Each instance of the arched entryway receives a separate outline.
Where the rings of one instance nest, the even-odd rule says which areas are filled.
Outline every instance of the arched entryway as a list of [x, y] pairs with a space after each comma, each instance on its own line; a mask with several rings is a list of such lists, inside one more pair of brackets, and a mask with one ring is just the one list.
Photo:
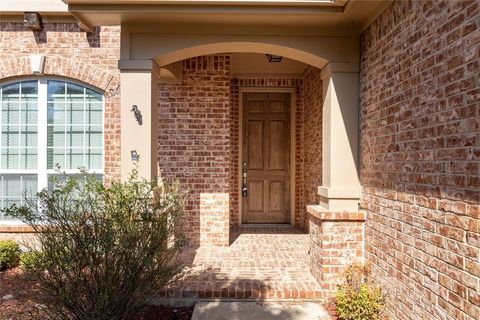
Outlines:
[[[181, 117], [191, 116], [196, 103], [204, 104], [213, 103], [206, 107], [216, 112], [195, 112], [193, 122], [209, 114], [226, 120], [235, 115], [229, 108], [218, 108], [215, 101], [189, 101], [186, 109], [183, 103], [191, 98], [189, 90], [197, 88], [205, 82], [186, 73], [185, 64], [180, 62], [215, 56], [223, 56], [240, 52], [277, 55], [301, 61], [319, 69], [318, 77], [322, 87], [316, 86], [317, 100], [321, 100], [321, 149], [315, 153], [321, 158], [321, 183], [313, 192], [318, 198], [315, 202], [300, 204], [302, 211], [308, 206], [308, 222], [312, 230], [309, 235], [312, 247], [309, 264], [313, 275], [325, 289], [333, 289], [335, 273], [344, 265], [362, 255], [361, 242], [362, 236], [356, 224], [362, 217], [349, 214], [358, 210], [359, 188], [357, 169], [359, 41], [358, 35], [345, 28], [301, 28], [302, 20], [311, 16], [313, 10], [301, 8], [302, 15], [293, 14], [295, 22], [292, 26], [286, 22], [292, 15], [279, 19], [278, 13], [272, 13], [275, 23], [263, 22], [265, 16], [244, 8], [223, 18], [243, 17], [238, 23], [211, 21], [219, 15], [183, 15], [183, 21], [169, 22], [172, 17], [168, 14], [159, 16], [144, 7], [145, 14], [117, 13], [121, 23], [121, 57], [119, 63], [121, 74], [121, 120], [122, 176], [126, 178], [132, 167], [131, 155], [140, 155], [140, 175], [150, 178], [157, 175], [159, 154], [170, 154], [170, 158], [160, 158], [175, 163], [168, 169], [183, 170], [185, 162], [195, 165], [195, 159], [182, 157], [186, 154], [171, 149], [179, 148], [176, 137], [183, 132]], [[212, 180], [205, 181], [204, 172], [184, 172], [192, 175], [189, 182], [197, 192], [198, 198], [191, 209], [198, 205], [198, 215], [189, 215], [185, 224], [189, 227], [197, 239], [196, 244], [204, 248], [210, 246], [228, 246], [231, 232], [230, 226], [236, 217], [231, 215], [232, 199], [229, 186], [236, 183], [224, 173], [231, 171], [230, 167], [219, 166], [217, 180], [214, 173], [208, 171]], [[346, 248], [349, 259], [339, 259], [333, 250], [322, 250], [318, 242], [324, 238], [336, 236], [332, 247]], [[164, 116], [159, 94], [170, 100], [168, 121], [179, 126], [159, 132], [160, 120]], [[203, 140], [194, 134], [190, 136], [192, 144], [199, 145], [207, 141], [208, 150], [197, 150], [200, 157], [208, 158], [210, 154], [222, 154], [210, 140]], [[159, 90], [159, 81], [169, 76], [171, 87], [163, 92]], [[137, 123], [131, 111], [135, 105], [143, 115], [143, 124]], [[229, 90], [232, 79], [225, 80], [225, 75], [214, 81], [222, 81]], [[221, 144], [231, 148], [233, 139], [226, 138]], [[204, 86], [203, 94], [208, 95], [211, 86]], [[199, 136], [207, 127], [198, 127]], [[221, 57], [212, 63], [223, 64]], [[192, 21], [200, 16], [203, 23]], [[336, 265], [323, 265], [324, 260]], [[350, 229], [351, 218], [356, 227]], [[226, 163], [236, 162], [227, 157]], [[205, 79], [211, 77], [206, 70]], [[355, 245], [348, 243], [353, 237]], [[223, 259], [211, 256], [206, 259]], [[223, 127], [220, 136], [225, 137]], [[332, 15], [325, 13], [325, 19]], [[296, 250], [291, 248], [285, 254]]]
[[[294, 80], [286, 84], [280, 84], [271, 79], [266, 82], [238, 80], [233, 79], [227, 67], [231, 55], [238, 52], [276, 55], [302, 62], [317, 70], [314, 99], [321, 100], [321, 115], [316, 119], [322, 123], [313, 129], [321, 132], [318, 142], [311, 139], [310, 143], [318, 143], [316, 152], [322, 163], [315, 168], [321, 179], [316, 187], [310, 187], [316, 197], [314, 202], [302, 201], [304, 180], [300, 179], [305, 173], [299, 171], [304, 156], [302, 147], [308, 144], [303, 138], [303, 128], [289, 135], [293, 146], [290, 164], [295, 174], [291, 176], [292, 195], [288, 204], [291, 214], [285, 222], [298, 227], [307, 228], [306, 205], [315, 205], [326, 210], [356, 210], [358, 206], [358, 182], [356, 165], [358, 116], [357, 111], [357, 72], [344, 72], [350, 62], [332, 62], [313, 52], [322, 52], [333, 58], [333, 51], [338, 50], [338, 56], [347, 57], [346, 53], [338, 49], [341, 38], [334, 38], [317, 46], [300, 37], [265, 37], [262, 42], [259, 36], [235, 36], [228, 42], [224, 36], [213, 37], [208, 35], [195, 37], [187, 36], [173, 38], [164, 34], [147, 34], [131, 32], [127, 48], [122, 48], [122, 52], [127, 52], [120, 62], [121, 71], [122, 127], [122, 175], [126, 177], [132, 166], [131, 156], [133, 152], [140, 155], [139, 168], [140, 174], [146, 177], [155, 177], [160, 169], [168, 168], [181, 174], [189, 188], [199, 191], [193, 205], [198, 212], [188, 224], [196, 245], [229, 246], [230, 225], [241, 225], [245, 204], [241, 192], [242, 156], [238, 142], [242, 140], [242, 129], [239, 110], [231, 109], [228, 104], [239, 104], [241, 99], [240, 89], [256, 87], [260, 92], [267, 93], [273, 89], [289, 93], [292, 99], [289, 104], [302, 100], [303, 96], [298, 96], [299, 86]], [[170, 74], [184, 76], [176, 82], [159, 86], [163, 70], [168, 70]], [[191, 147], [180, 144], [182, 139], [199, 145], [195, 151], [182, 158], [186, 153], [177, 150]], [[131, 113], [132, 105], [137, 105], [143, 116], [143, 124], [139, 125]], [[192, 115], [196, 103], [209, 104], [209, 109]], [[157, 107], [166, 101], [172, 106], [168, 114], [159, 114], [163, 109]], [[193, 128], [195, 120], [198, 127], [195, 135], [190, 133], [184, 128]], [[291, 115], [303, 115], [300, 103]], [[282, 190], [286, 187], [274, 180], [272, 187]], [[218, 121], [197, 121], [196, 117], [203, 119], [210, 116]], [[192, 164], [199, 159], [196, 154], [201, 155], [205, 165], [198, 163]], [[209, 126], [218, 126], [218, 130], [209, 134]], [[299, 128], [305, 123], [296, 122], [300, 117], [291, 123]], [[211, 93], [221, 91], [221, 96], [212, 98]], [[200, 77], [193, 79], [192, 71], [201, 73]], [[270, 193], [265, 193], [264, 200], [269, 201]], [[315, 122], [314, 117], [307, 117], [307, 121]], [[216, 166], [213, 173], [208, 165]], [[212, 69], [207, 64], [218, 66]], [[328, 44], [337, 46], [329, 48]]]
[[165, 66], [172, 63], [194, 57], [199, 56], [203, 56], [222, 53], [256, 53], [265, 54], [267, 53], [284, 57], [294, 60], [302, 62], [315, 67], [321, 69], [327, 65], [328, 61], [321, 57], [306, 51], [282, 45], [249, 41], [239, 41], [237, 42], [227, 42], [203, 44], [180, 49], [162, 54], [154, 59], [159, 66]]

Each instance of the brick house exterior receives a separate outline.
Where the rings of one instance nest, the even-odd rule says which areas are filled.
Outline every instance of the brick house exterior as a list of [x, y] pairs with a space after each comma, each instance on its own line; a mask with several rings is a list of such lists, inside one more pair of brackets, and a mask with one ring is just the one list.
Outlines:
[[435, 3], [409, 2], [394, 2], [361, 36], [361, 59], [361, 175], [363, 190], [362, 206], [368, 210], [366, 229], [366, 258], [376, 264], [395, 298], [390, 306], [398, 319], [410, 318], [413, 313], [418, 318], [435, 318], [473, 319], [479, 316], [479, 231], [480, 206], [479, 179], [480, 175], [479, 140], [480, 119], [479, 90], [479, 51], [480, 35], [478, 31], [479, 1], [450, 1]]
[[[239, 134], [241, 88], [280, 88], [293, 90], [295, 105], [294, 156], [295, 210], [291, 225], [310, 233], [310, 271], [327, 293], [334, 290], [340, 273], [347, 264], [357, 261], [371, 261], [378, 278], [389, 292], [388, 307], [392, 319], [479, 319], [480, 312], [480, 2], [475, 1], [393, 1], [360, 32], [360, 56], [357, 62], [359, 94], [358, 131], [358, 176], [360, 191], [358, 210], [325, 210], [315, 206], [327, 197], [317, 189], [335, 178], [324, 177], [334, 161], [325, 158], [325, 145], [334, 141], [326, 134], [325, 103], [332, 98], [326, 94], [329, 81], [327, 66], [310, 65], [302, 75], [232, 75], [230, 52], [191, 55], [181, 60], [180, 82], [155, 84], [153, 94], [156, 130], [153, 134], [158, 168], [163, 176], [177, 179], [190, 191], [184, 228], [190, 245], [196, 247], [229, 246], [230, 228], [240, 226]], [[122, 154], [122, 107], [121, 85], [122, 35], [133, 32], [121, 26], [97, 26], [94, 33], [85, 33], [73, 22], [44, 22], [42, 31], [31, 31], [21, 22], [1, 21], [0, 26], [0, 84], [17, 79], [35, 78], [31, 71], [30, 54], [42, 54], [46, 59], [42, 77], [59, 77], [76, 80], [98, 89], [104, 96], [104, 177], [106, 182], [121, 179]], [[0, 238], [18, 237], [30, 229], [19, 224], [0, 224]], [[132, 36], [132, 45], [143, 40]], [[130, 48], [130, 55], [139, 54]], [[339, 69], [338, 74], [350, 72]]]
[[0, 64], [1, 62], [0, 76], [5, 82], [16, 77], [27, 77], [31, 75], [29, 55], [34, 54], [46, 54], [44, 75], [59, 76], [78, 80], [104, 91], [105, 95], [105, 176], [107, 180], [119, 178], [120, 174], [119, 168], [120, 164], [119, 154], [120, 142], [119, 101], [118, 88], [120, 84], [119, 73], [117, 67], [120, 47], [119, 43], [120, 27], [107, 27], [97, 28], [95, 32], [86, 36], [79, 27], [71, 23], [46, 23], [42, 32], [33, 32], [19, 22], [0, 22], [1, 37]]
[[[0, 78], [5, 81], [32, 77], [31, 65], [29, 57], [32, 53], [46, 55], [44, 70], [44, 76], [62, 77], [77, 80], [103, 90], [105, 99], [104, 122], [104, 174], [106, 182], [120, 178], [120, 120], [119, 115], [120, 101], [119, 96], [120, 76], [117, 66], [120, 48], [119, 43], [120, 27], [107, 27], [97, 28], [95, 32], [86, 36], [77, 25], [70, 23], [46, 23], [42, 32], [33, 32], [19, 22], [0, 22]], [[9, 237], [15, 236], [19, 238], [18, 232], [30, 232], [29, 228], [19, 225], [5, 225], [0, 227], [1, 232], [7, 232]]]

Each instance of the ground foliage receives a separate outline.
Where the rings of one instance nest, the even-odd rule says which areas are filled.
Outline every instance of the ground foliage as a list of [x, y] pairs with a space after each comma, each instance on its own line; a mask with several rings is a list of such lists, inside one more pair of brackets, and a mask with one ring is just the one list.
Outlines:
[[180, 232], [186, 194], [177, 183], [168, 184], [163, 181], [149, 181], [139, 178], [135, 170], [126, 182], [114, 182], [107, 187], [92, 175], [84, 174], [80, 177], [60, 179], [54, 182], [55, 188], [38, 193], [37, 200], [27, 199], [24, 207], [13, 206], [5, 210], [7, 214], [19, 218], [33, 228], [37, 235], [37, 244], [29, 244], [31, 255], [24, 259], [27, 277], [33, 279], [40, 292], [38, 296], [45, 300], [38, 303], [49, 307], [40, 313], [55, 319], [111, 319], [130, 319], [155, 296], [157, 290], [175, 280], [181, 269], [178, 253], [185, 242]]
[[373, 279], [370, 264], [354, 264], [347, 267], [343, 275], [344, 281], [338, 288], [335, 299], [338, 319], [343, 320], [373, 320], [382, 319], [382, 312], [384, 308], [385, 300], [385, 296], [380, 286]]

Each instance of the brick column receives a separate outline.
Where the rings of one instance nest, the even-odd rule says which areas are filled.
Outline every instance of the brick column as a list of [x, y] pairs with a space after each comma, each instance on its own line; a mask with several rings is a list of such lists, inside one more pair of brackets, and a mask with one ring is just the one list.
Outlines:
[[334, 290], [339, 282], [341, 274], [347, 265], [358, 262], [363, 262], [364, 252], [364, 232], [365, 212], [329, 212], [325, 211], [318, 205], [307, 206], [309, 220], [310, 240], [310, 269], [312, 274], [317, 280], [324, 290], [327, 296]]

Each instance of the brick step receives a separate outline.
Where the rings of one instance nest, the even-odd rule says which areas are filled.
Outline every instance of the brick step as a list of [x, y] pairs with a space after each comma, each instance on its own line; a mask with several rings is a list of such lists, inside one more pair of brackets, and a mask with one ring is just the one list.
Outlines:
[[162, 290], [159, 294], [159, 298], [176, 299], [188, 299], [211, 300], [255, 300], [262, 301], [266, 300], [273, 301], [280, 301], [291, 300], [300, 301], [304, 300], [313, 301], [311, 300], [321, 301], [325, 298], [324, 293], [321, 289], [317, 288], [299, 289], [301, 290], [280, 288], [275, 289], [271, 288], [248, 289], [244, 289], [236, 287], [223, 287], [218, 289], [214, 289], [194, 290], [185, 288], [175, 289], [170, 289]]

